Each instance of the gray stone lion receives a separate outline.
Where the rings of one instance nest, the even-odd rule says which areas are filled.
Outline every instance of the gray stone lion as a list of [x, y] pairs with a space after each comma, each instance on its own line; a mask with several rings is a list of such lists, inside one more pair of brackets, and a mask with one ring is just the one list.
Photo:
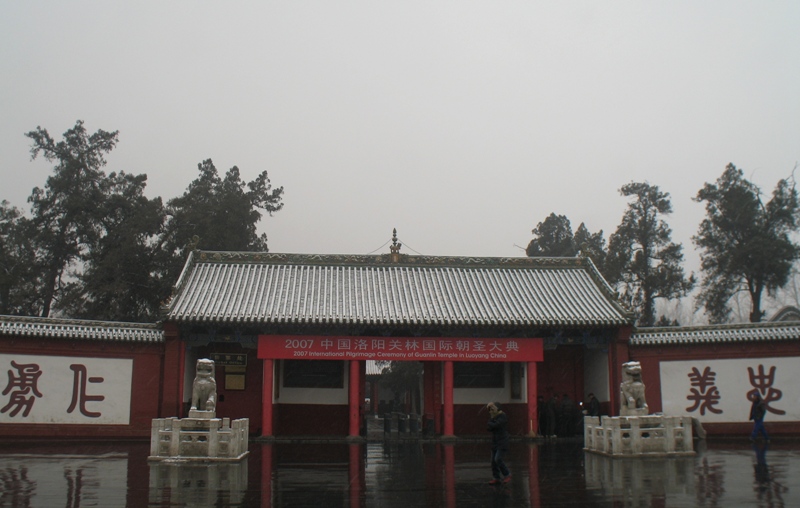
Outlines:
[[217, 395], [215, 377], [215, 361], [208, 359], [198, 359], [196, 365], [196, 376], [193, 382], [192, 391], [191, 405], [190, 409], [204, 411], [215, 411]]
[[621, 403], [620, 416], [640, 416], [649, 414], [649, 408], [645, 399], [645, 386], [642, 381], [641, 364], [637, 361], [633, 361], [622, 364], [622, 382], [620, 386], [620, 397]]

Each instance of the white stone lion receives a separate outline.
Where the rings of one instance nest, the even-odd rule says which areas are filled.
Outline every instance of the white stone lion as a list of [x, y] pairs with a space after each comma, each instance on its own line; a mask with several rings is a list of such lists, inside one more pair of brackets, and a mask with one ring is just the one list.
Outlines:
[[196, 366], [196, 376], [193, 382], [191, 405], [191, 410], [211, 411], [215, 411], [217, 395], [215, 376], [215, 361], [208, 359], [198, 359]]
[[641, 372], [641, 364], [637, 361], [633, 361], [622, 364], [622, 382], [620, 386], [620, 397], [621, 403], [620, 416], [640, 416], [649, 414], [649, 408], [645, 399], [645, 386], [642, 381]]

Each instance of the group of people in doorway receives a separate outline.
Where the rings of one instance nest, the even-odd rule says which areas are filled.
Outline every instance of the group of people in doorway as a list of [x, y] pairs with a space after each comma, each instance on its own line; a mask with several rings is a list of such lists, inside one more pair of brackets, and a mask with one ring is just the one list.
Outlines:
[[538, 401], [539, 435], [549, 438], [564, 437], [571, 437], [581, 433], [583, 429], [582, 422], [584, 416], [600, 416], [600, 404], [594, 394], [590, 393], [585, 404], [579, 406], [565, 393], [560, 397], [554, 392], [547, 401], [543, 396], [538, 396]]

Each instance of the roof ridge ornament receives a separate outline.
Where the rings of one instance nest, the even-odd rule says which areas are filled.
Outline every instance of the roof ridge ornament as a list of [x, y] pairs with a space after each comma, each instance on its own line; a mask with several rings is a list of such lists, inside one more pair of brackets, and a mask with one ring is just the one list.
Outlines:
[[402, 244], [398, 242], [397, 233], [396, 228], [393, 228], [392, 245], [390, 246], [391, 258], [391, 262], [395, 263], [399, 263], [400, 259], [400, 251]]

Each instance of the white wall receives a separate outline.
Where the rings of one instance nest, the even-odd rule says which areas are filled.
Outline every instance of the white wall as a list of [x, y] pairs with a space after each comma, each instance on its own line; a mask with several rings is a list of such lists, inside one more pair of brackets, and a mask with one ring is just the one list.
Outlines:
[[93, 358], [85, 357], [0, 354], [0, 371], [9, 382], [3, 385], [5, 393], [0, 392], [0, 406], [6, 409], [0, 413], [0, 423], [17, 424], [72, 424], [95, 425], [129, 425], [132, 395], [133, 360], [124, 358]]

